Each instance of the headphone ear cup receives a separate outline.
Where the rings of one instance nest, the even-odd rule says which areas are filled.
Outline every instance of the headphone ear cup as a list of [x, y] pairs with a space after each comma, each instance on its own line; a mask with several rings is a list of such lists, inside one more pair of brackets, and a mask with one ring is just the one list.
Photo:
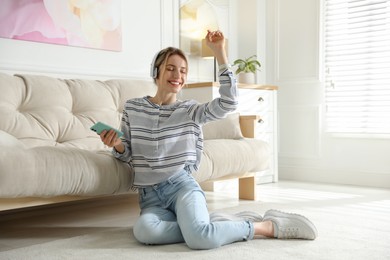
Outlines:
[[151, 74], [152, 78], [156, 79], [154, 78], [157, 78], [158, 74], [158, 69], [156, 66], [153, 70], [152, 75]]
[[153, 79], [157, 78], [158, 74], [158, 69], [155, 65], [157, 59], [160, 53], [161, 52], [157, 52], [153, 58], [151, 65], [150, 71], [150, 75]]

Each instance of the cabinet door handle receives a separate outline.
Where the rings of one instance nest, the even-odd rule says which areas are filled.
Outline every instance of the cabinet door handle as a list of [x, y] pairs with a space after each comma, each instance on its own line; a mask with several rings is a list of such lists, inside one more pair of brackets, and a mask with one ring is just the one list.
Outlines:
[[258, 100], [260, 102], [264, 102], [264, 98], [263, 97], [259, 97]]
[[265, 122], [264, 121], [263, 119], [259, 119], [258, 122], [259, 123], [261, 124]]

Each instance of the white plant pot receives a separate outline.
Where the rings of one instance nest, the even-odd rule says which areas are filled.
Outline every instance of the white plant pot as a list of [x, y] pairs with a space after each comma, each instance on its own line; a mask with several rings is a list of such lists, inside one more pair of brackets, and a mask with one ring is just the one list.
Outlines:
[[255, 74], [253, 73], [246, 73], [242, 72], [238, 74], [238, 81], [239, 83], [248, 84], [255, 84]]

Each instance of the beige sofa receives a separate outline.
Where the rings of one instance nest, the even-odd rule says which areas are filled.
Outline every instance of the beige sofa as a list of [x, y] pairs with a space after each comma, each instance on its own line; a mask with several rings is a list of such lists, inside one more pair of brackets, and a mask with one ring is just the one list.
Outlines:
[[[58, 79], [53, 77], [36, 75], [11, 75], [0, 73], [0, 211], [54, 202], [133, 192], [130, 188], [132, 179], [129, 166], [112, 157], [110, 148], [104, 146], [96, 133], [89, 129], [95, 122], [100, 121], [119, 128], [123, 104], [129, 98], [153, 95], [156, 87], [152, 81], [142, 80], [117, 79], [104, 81], [75, 79]], [[240, 178], [240, 198], [253, 199], [254, 181], [253, 172], [267, 169], [270, 151], [267, 143], [249, 138], [243, 138], [242, 133], [250, 133], [257, 116], [249, 116], [239, 119], [238, 114], [233, 113], [225, 119], [204, 125], [204, 152], [199, 171], [193, 174], [201, 185], [211, 181], [232, 178]], [[239, 120], [246, 126], [241, 130]]]

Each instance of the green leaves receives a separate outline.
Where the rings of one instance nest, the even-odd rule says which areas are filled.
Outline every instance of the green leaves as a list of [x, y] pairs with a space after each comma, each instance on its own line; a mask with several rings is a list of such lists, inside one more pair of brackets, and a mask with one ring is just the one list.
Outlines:
[[234, 61], [233, 66], [237, 66], [236, 72], [236, 75], [240, 73], [240, 72], [251, 73], [255, 73], [261, 66], [260, 62], [256, 59], [257, 55], [253, 55], [245, 59], [238, 59]]

